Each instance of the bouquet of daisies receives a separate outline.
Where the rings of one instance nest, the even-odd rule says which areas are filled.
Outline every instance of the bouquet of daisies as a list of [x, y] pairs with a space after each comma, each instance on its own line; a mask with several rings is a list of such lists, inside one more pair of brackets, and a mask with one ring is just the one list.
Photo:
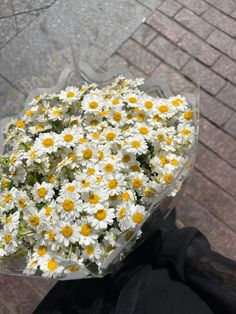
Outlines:
[[196, 128], [193, 122], [193, 110], [184, 97], [178, 96], [167, 99], [153, 97], [140, 90], [143, 80], [127, 80], [119, 76], [112, 84], [100, 89], [94, 84], [78, 87], [69, 87], [57, 94], [44, 94], [33, 99], [27, 111], [18, 119], [12, 120], [7, 126], [5, 133], [5, 145], [10, 146], [9, 153], [1, 156], [0, 177], [0, 259], [4, 261], [22, 256], [25, 261], [24, 274], [63, 278], [79, 278], [90, 275], [95, 276], [103, 275], [118, 256], [124, 255], [124, 249], [128, 252], [141, 235], [143, 224], [151, 214], [150, 208], [166, 188], [171, 187], [168, 191], [173, 197], [177, 191], [181, 182], [179, 174], [188, 161], [188, 155], [196, 140]]

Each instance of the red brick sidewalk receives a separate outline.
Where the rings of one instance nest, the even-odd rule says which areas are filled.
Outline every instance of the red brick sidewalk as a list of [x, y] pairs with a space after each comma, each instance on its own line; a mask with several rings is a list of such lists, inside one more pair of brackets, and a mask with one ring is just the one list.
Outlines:
[[174, 76], [177, 85], [172, 87], [177, 92], [186, 81], [197, 83], [200, 77], [201, 92], [200, 97], [201, 114], [200, 141], [198, 152], [198, 158], [195, 169], [177, 202], [179, 219], [186, 225], [192, 225], [198, 227], [208, 238], [214, 248], [228, 257], [236, 259], [236, 129], [236, 8], [236, 2], [232, 0], [197, 0], [165, 0], [153, 14], [133, 35], [118, 51], [108, 63], [125, 63], [137, 75], [150, 75], [154, 73], [165, 74]]
[[[128, 66], [133, 73], [138, 76], [148, 76], [154, 73], [163, 73], [174, 77], [175, 85], [171, 87], [177, 93], [183, 86], [192, 82], [198, 82], [198, 75], [201, 80], [201, 113], [200, 142], [196, 167], [182, 192], [176, 200], [178, 208], [178, 218], [185, 225], [192, 225], [198, 227], [208, 238], [214, 248], [228, 257], [236, 259], [236, 97], [236, 2], [232, 0], [177, 0], [165, 0], [147, 21], [134, 33], [132, 37], [119, 48], [117, 52], [106, 64], [110, 65], [120, 63]], [[8, 276], [1, 276], [1, 292], [0, 313], [31, 313], [34, 308], [53, 284], [53, 282], [39, 279], [25, 279], [14, 278], [10, 281]]]

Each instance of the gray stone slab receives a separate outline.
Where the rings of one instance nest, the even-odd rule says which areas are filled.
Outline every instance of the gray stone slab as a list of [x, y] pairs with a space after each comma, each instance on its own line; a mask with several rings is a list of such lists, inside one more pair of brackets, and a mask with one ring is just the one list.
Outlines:
[[37, 11], [26, 13], [16, 15], [17, 30], [20, 31], [26, 27], [37, 18], [41, 15], [40, 14], [44, 13], [44, 10], [41, 10]]
[[6, 18], [0, 19], [0, 48], [4, 46], [8, 41], [16, 35], [17, 31], [15, 18], [13, 15], [12, 17], [8, 17]]
[[0, 3], [0, 18], [3, 17], [5, 17], [13, 14], [12, 6], [11, 1], [11, 0], [1, 0]]
[[[20, 89], [26, 92], [35, 87], [39, 87], [49, 86], [55, 83], [59, 74], [68, 62], [71, 62], [73, 54], [78, 58], [79, 55], [91, 63], [99, 60], [100, 63], [115, 52], [120, 45], [125, 41], [150, 13], [149, 10], [134, 0], [119, 0], [112, 2], [112, 6], [110, 0], [89, 0], [85, 1], [81, 0], [58, 0], [52, 7], [46, 10], [46, 13], [41, 15], [36, 21], [32, 23], [11, 42], [0, 51], [0, 73]], [[73, 53], [71, 51], [71, 45], [73, 45]]]
[[44, 8], [49, 6], [53, 4], [56, 0], [12, 0], [13, 7], [15, 14], [20, 13], [27, 12]]
[[4, 78], [0, 77], [0, 119], [1, 119], [7, 116], [13, 116], [19, 113], [23, 108], [23, 101], [25, 98], [25, 96], [7, 82]]

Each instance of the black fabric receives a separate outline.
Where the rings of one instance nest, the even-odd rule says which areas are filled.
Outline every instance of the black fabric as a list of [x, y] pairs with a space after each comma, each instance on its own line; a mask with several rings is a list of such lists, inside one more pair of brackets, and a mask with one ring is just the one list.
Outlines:
[[175, 225], [175, 215], [174, 210], [161, 228], [150, 238], [125, 259], [123, 267], [115, 274], [106, 276], [100, 279], [88, 279], [58, 282], [34, 312], [36, 314], [72, 314], [76, 313], [83, 314], [209, 314], [213, 313], [220, 314], [236, 314], [236, 263], [212, 251], [206, 238], [195, 228], [185, 228], [178, 230]]

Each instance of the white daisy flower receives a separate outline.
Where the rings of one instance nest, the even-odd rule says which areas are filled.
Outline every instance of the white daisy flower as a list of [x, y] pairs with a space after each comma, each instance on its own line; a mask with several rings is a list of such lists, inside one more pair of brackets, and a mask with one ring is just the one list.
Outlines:
[[55, 232], [55, 240], [61, 245], [68, 247], [70, 243], [73, 243], [78, 242], [79, 238], [80, 238], [79, 234], [80, 230], [78, 226], [72, 223], [68, 222], [59, 222], [59, 224], [56, 229]]
[[88, 221], [84, 220], [85, 221], [82, 221], [79, 227], [79, 241], [78, 239], [79, 244], [83, 246], [86, 245], [86, 246], [91, 244], [95, 244], [98, 237], [98, 235], [94, 233], [94, 230], [91, 225]]
[[39, 134], [38, 138], [36, 138], [34, 146], [34, 149], [38, 151], [40, 155], [45, 153], [49, 153], [56, 152], [58, 148], [59, 144], [59, 139], [57, 134], [52, 132], [50, 133], [43, 133]]
[[15, 213], [7, 215], [5, 215], [4, 223], [5, 223], [4, 229], [8, 229], [11, 233], [14, 230], [18, 229], [19, 224], [20, 212], [15, 212]]
[[66, 90], [62, 91], [61, 92], [59, 95], [60, 100], [61, 100], [69, 104], [72, 104], [72, 102], [79, 100], [81, 94], [78, 88], [71, 86], [73, 87], [67, 87]]
[[77, 127], [71, 127], [73, 128], [68, 128], [64, 129], [64, 130], [59, 136], [59, 140], [61, 144], [62, 145], [68, 147], [73, 147], [77, 144], [79, 140], [78, 135], [81, 134], [81, 129]]
[[101, 246], [97, 243], [93, 244], [92, 244], [85, 246], [82, 252], [82, 256], [83, 256], [85, 260], [89, 260], [93, 262], [95, 261], [99, 261], [101, 257], [102, 253], [102, 251]]
[[62, 276], [64, 271], [64, 267], [63, 266], [59, 264], [57, 257], [54, 257], [53, 255], [51, 256], [47, 256], [39, 262], [40, 270], [43, 272], [41, 276], [54, 278]]
[[54, 193], [53, 185], [49, 183], [43, 182], [41, 184], [37, 182], [34, 186], [32, 190], [32, 194], [36, 203], [40, 203], [45, 202], [43, 203], [50, 201], [54, 195], [55, 191]]
[[77, 153], [78, 159], [81, 163], [83, 165], [87, 165], [88, 163], [95, 162], [95, 161], [97, 158], [97, 148], [94, 144], [90, 143], [84, 143], [86, 144], [79, 145], [77, 149]]
[[65, 193], [57, 198], [57, 205], [58, 203], [57, 209], [60, 214], [62, 218], [67, 218], [67, 219], [71, 218], [78, 217], [83, 210], [83, 208], [81, 205], [83, 200], [79, 199], [79, 194], [77, 193]]
[[90, 94], [85, 96], [81, 103], [81, 106], [83, 110], [89, 113], [97, 113], [103, 110], [103, 109], [105, 105], [105, 101], [102, 97], [95, 94], [93, 95]]
[[17, 238], [18, 230], [9, 231], [11, 230], [7, 227], [2, 230], [0, 230], [0, 236], [6, 255], [12, 254], [16, 252], [19, 245], [19, 241]]
[[123, 149], [129, 153], [137, 154], [139, 155], [144, 154], [147, 152], [148, 148], [147, 144], [143, 137], [139, 135], [135, 135], [137, 136], [129, 137], [130, 138], [126, 139], [126, 142], [123, 148]]
[[94, 214], [93, 216], [89, 216], [88, 218], [88, 222], [92, 225], [91, 226], [97, 230], [100, 229], [106, 229], [108, 226], [113, 224], [113, 221], [115, 217], [114, 213], [114, 209], [112, 208], [100, 207]]

